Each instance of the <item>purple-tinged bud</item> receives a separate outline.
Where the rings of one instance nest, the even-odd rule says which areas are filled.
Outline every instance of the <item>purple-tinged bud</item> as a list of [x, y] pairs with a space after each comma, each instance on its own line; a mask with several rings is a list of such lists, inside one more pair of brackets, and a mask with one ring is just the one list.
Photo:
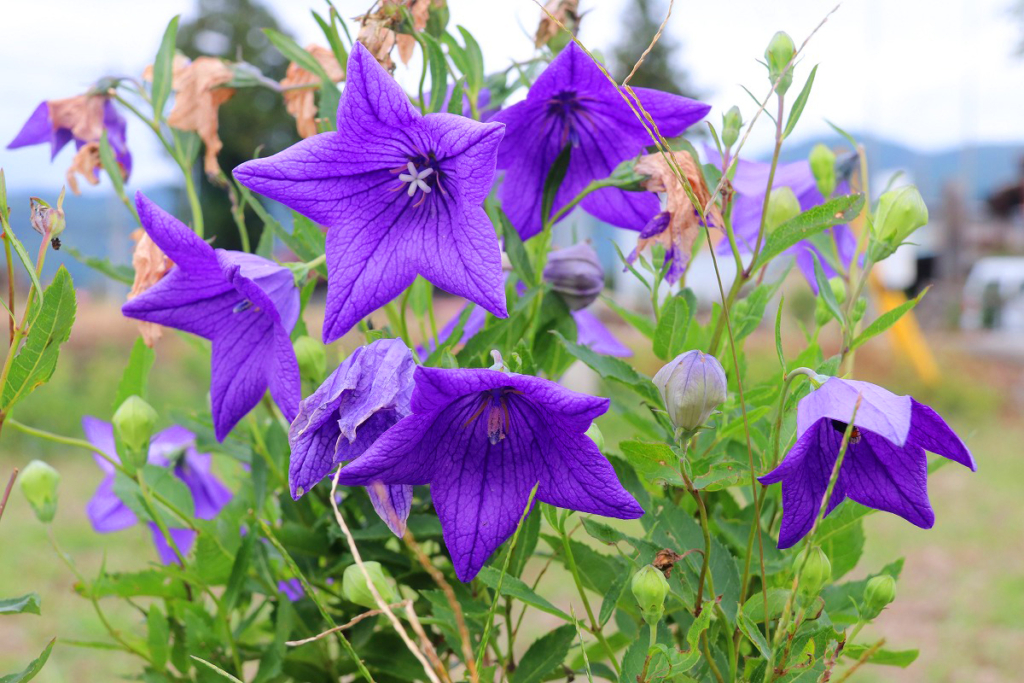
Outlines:
[[793, 68], [786, 69], [795, 54], [795, 46], [790, 36], [786, 33], [780, 31], [774, 35], [767, 48], [764, 55], [768, 66], [770, 81], [774, 83], [779, 81], [775, 91], [780, 96], [785, 94], [792, 82]]
[[56, 208], [51, 207], [46, 201], [36, 197], [30, 197], [30, 224], [36, 232], [51, 240], [59, 236], [66, 228], [65, 215], [62, 207], [64, 196], [64, 190], [62, 189]]
[[[378, 605], [370, 590], [365, 575], [358, 565], [353, 564], [346, 568], [343, 574], [342, 587], [342, 593], [347, 600], [368, 609], [377, 609]], [[394, 604], [397, 600], [397, 595], [389, 583], [379, 562], [366, 560], [363, 564], [372, 581], [375, 588], [386, 604]]]
[[[801, 575], [800, 592], [807, 597], [815, 597], [829, 581], [832, 573], [830, 561], [820, 547], [816, 546], [797, 555], [793, 568], [797, 569], [803, 564], [803, 571]], [[806, 556], [806, 564], [803, 563]]]
[[131, 467], [140, 468], [147, 463], [150, 440], [155, 429], [158, 416], [156, 412], [147, 402], [137, 395], [132, 395], [125, 400], [114, 413], [112, 420], [116, 444], [123, 463]]
[[896, 599], [896, 582], [894, 578], [886, 573], [869, 579], [865, 588], [864, 599], [868, 612], [871, 616], [875, 616]]
[[721, 139], [722, 143], [727, 149], [732, 147], [738, 140], [740, 131], [743, 123], [740, 111], [737, 106], [733, 106], [723, 115], [723, 119]]
[[776, 187], [770, 192], [765, 219], [765, 231], [770, 234], [774, 229], [798, 216], [801, 212], [799, 201], [790, 187]]
[[59, 472], [41, 460], [32, 460], [22, 472], [19, 481], [21, 491], [32, 507], [40, 522], [49, 523], [53, 520], [56, 512], [58, 499], [57, 488], [60, 478]]
[[809, 164], [816, 183], [817, 188], [824, 198], [828, 199], [834, 191], [837, 183], [836, 168], [836, 154], [827, 146], [819, 142], [812, 149], [809, 155]]
[[577, 311], [587, 307], [597, 299], [604, 286], [604, 272], [595, 250], [588, 243], [578, 243], [570, 247], [551, 252], [543, 272], [543, 277], [562, 298], [571, 310]]
[[727, 393], [727, 379], [723, 368], [716, 358], [697, 350], [692, 350], [679, 355], [659, 370], [653, 380], [662, 397], [670, 419], [676, 428], [685, 432], [692, 432], [704, 424], [715, 408], [725, 400]]
[[648, 564], [638, 570], [634, 575], [631, 581], [631, 589], [634, 596], [637, 601], [644, 619], [650, 625], [659, 623], [664, 613], [664, 602], [670, 590], [669, 584], [663, 573], [652, 565]]

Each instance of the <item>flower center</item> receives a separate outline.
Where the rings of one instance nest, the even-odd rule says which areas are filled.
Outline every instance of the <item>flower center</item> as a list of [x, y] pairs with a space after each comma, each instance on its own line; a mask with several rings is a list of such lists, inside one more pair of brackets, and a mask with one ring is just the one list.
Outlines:
[[486, 419], [488, 440], [491, 445], [495, 445], [505, 438], [510, 431], [511, 425], [508, 401], [509, 395], [523, 393], [510, 387], [501, 387], [482, 393], [479, 408], [465, 421], [463, 428], [473, 423], [478, 417], [485, 415]]
[[436, 189], [442, 194], [447, 194], [441, 183], [441, 174], [435, 154], [432, 152], [425, 155], [420, 153], [409, 159], [405, 167], [393, 169], [391, 173], [396, 173], [401, 184], [394, 191], [405, 189], [408, 197], [413, 198], [417, 192], [421, 193], [420, 199], [413, 206], [419, 206], [426, 200], [427, 196]]
[[[830, 419], [831, 425], [834, 430], [841, 435], [844, 435], [848, 426], [848, 423], [833, 419]], [[851, 435], [849, 441], [850, 445], [859, 443], [862, 438], [862, 433], [858, 427], [854, 426], [851, 431]]]
[[547, 101], [547, 113], [561, 121], [562, 129], [560, 146], [563, 147], [568, 143], [577, 148], [580, 143], [580, 137], [578, 126], [580, 122], [578, 118], [582, 116], [593, 123], [583, 103], [590, 98], [580, 96], [574, 91], [562, 91]]

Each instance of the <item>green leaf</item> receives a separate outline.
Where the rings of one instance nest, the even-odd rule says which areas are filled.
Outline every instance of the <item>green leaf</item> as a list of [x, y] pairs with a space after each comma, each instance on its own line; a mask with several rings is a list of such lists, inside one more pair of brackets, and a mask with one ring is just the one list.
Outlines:
[[818, 295], [824, 302], [828, 310], [834, 318], [842, 324], [844, 319], [843, 313], [836, 299], [831, 285], [825, 275], [819, 259], [816, 254], [812, 252], [813, 264], [816, 282], [818, 287]]
[[9, 614], [18, 614], [27, 613], [39, 615], [40, 611], [41, 598], [38, 594], [33, 592], [16, 598], [0, 599], [0, 615]]
[[567, 144], [559, 153], [552, 165], [545, 179], [543, 189], [541, 211], [541, 221], [543, 225], [547, 225], [550, 218], [554, 202], [568, 169], [572, 151], [572, 144]]
[[296, 63], [302, 68], [318, 77], [323, 81], [331, 82], [330, 76], [316, 58], [303, 48], [290, 37], [280, 32], [270, 28], [264, 28], [263, 31], [272, 44], [289, 60]]
[[173, 71], [173, 60], [175, 53], [175, 46], [180, 16], [175, 16], [169, 23], [164, 33], [154, 62], [152, 88], [151, 95], [155, 120], [161, 120], [163, 116], [163, 109], [172, 89]]
[[[569, 622], [571, 617], [538, 594], [520, 579], [507, 573], [501, 583], [501, 595], [514, 598], [528, 605]], [[496, 590], [501, 572], [493, 566], [488, 565], [482, 568], [478, 577], [487, 587]]]
[[447, 81], [448, 69], [445, 55], [438, 40], [426, 33], [421, 33], [419, 37], [423, 45], [431, 76], [431, 88], [429, 105], [427, 109], [429, 113], [435, 113], [440, 111], [447, 93]]
[[[191, 516], [193, 512], [193, 497], [187, 485], [176, 476], [170, 468], [147, 464], [139, 471], [148, 488], [157, 493], [172, 504], [185, 515]], [[116, 472], [113, 487], [114, 494], [123, 502], [143, 521], [152, 521], [150, 513], [142, 501], [142, 494], [138, 483], [121, 472]], [[183, 525], [181, 519], [159, 502], [154, 500], [154, 511], [168, 528], [179, 528]]]
[[147, 395], [148, 377], [155, 358], [155, 352], [147, 346], [141, 337], [137, 337], [131, 351], [128, 364], [125, 369], [118, 386], [113, 406], [114, 411], [130, 396], [135, 395], [145, 399]]
[[780, 298], [775, 324], [775, 339], [776, 349], [780, 363], [781, 368], [784, 374], [787, 368], [782, 343], [781, 326], [783, 307], [785, 299], [783, 294]]
[[56, 366], [60, 345], [67, 341], [75, 318], [76, 302], [72, 280], [63, 264], [43, 294], [42, 304], [34, 303], [33, 308], [38, 314], [29, 316], [29, 320], [34, 320], [25, 343], [12, 363], [6, 382], [0, 395], [0, 412], [7, 414], [14, 404], [38, 386], [49, 380]]
[[559, 338], [570, 355], [586, 364], [603, 378], [616, 381], [630, 388], [654, 406], [660, 407], [662, 403], [659, 393], [650, 378], [640, 374], [629, 364], [617, 358], [601, 355], [587, 347], [579, 345], [567, 339], [557, 331], [553, 333]]
[[496, 207], [495, 213], [499, 224], [501, 237], [503, 238], [505, 251], [518, 277], [524, 282], [531, 285], [539, 284], [532, 266], [524, 244], [518, 232], [512, 224], [505, 213], [500, 207]]
[[642, 333], [647, 338], [653, 340], [655, 335], [656, 329], [655, 324], [648, 316], [635, 313], [622, 306], [610, 297], [602, 294], [601, 298], [603, 302], [624, 319], [635, 329]]
[[11, 674], [0, 677], [0, 683], [26, 683], [34, 678], [41, 670], [47, 661], [49, 657], [56, 638], [53, 638], [48, 644], [40, 656], [31, 662], [24, 670], [19, 673]]
[[147, 614], [147, 639], [151, 660], [151, 664], [156, 670], [163, 671], [166, 667], [170, 649], [170, 629], [167, 619], [157, 604], [153, 604]]
[[829, 559], [832, 567], [832, 582], [837, 581], [855, 568], [860, 559], [864, 549], [865, 539], [862, 520], [858, 519], [854, 523], [847, 525], [840, 531], [834, 532], [819, 541], [819, 544]]
[[136, 223], [141, 223], [134, 203], [125, 196], [124, 189], [124, 178], [122, 174], [121, 165], [117, 162], [115, 154], [109, 142], [107, 131], [104, 129], [101, 136], [99, 152], [101, 164], [108, 175], [115, 188], [117, 194], [123, 200], [135, 219]]
[[851, 146], [854, 150], [858, 149], [858, 143], [853, 136], [835, 124], [830, 121], [826, 119], [826, 123], [845, 139], [849, 142]]
[[466, 62], [466, 69], [465, 74], [467, 79], [468, 89], [472, 97], [478, 95], [484, 84], [484, 62], [481, 48], [471, 33], [462, 26], [457, 27], [465, 45], [464, 50]]
[[740, 612], [738, 616], [738, 625], [744, 634], [757, 648], [765, 659], [770, 659], [772, 650], [764, 635], [760, 630], [757, 624], [752, 621], [745, 613]]
[[108, 259], [83, 255], [78, 249], [72, 246], [63, 246], [62, 251], [67, 253], [77, 261], [109, 277], [114, 280], [127, 285], [132, 285], [134, 280], [134, 271], [130, 266], [113, 264]]
[[637, 683], [640, 679], [648, 648], [648, 642], [646, 636], [633, 639], [623, 656], [621, 664], [621, 671], [618, 680], [619, 683]]
[[821, 232], [829, 227], [848, 222], [859, 215], [864, 202], [863, 194], [852, 194], [837, 197], [805, 211], [774, 229], [767, 237], [763, 248], [750, 270], [753, 271], [765, 265], [773, 258], [799, 242]]
[[[916, 649], [899, 651], [880, 649], [872, 654], [866, 661], [871, 664], [893, 666], [907, 669], [917, 658], [920, 652]], [[852, 644], [845, 647], [843, 651], [843, 655], [855, 660], [859, 659], [872, 646]]]
[[638, 474], [652, 483], [664, 483], [674, 486], [683, 486], [684, 482], [679, 471], [679, 459], [677, 454], [666, 444], [659, 442], [648, 442], [635, 439], [618, 444], [625, 458]]
[[879, 316], [857, 336], [851, 345], [851, 350], [855, 349], [874, 337], [886, 331], [891, 327], [916, 306], [927, 292], [929, 288], [926, 288], [913, 299], [907, 301]]
[[286, 642], [292, 630], [295, 617], [295, 611], [290, 602], [280, 600], [278, 604], [273, 643], [269, 648], [265, 650], [260, 662], [260, 667], [252, 683], [263, 683], [277, 679], [281, 672], [287, 650]]
[[218, 674], [220, 677], [233, 682], [234, 683], [244, 683], [244, 682], [215, 665], [195, 655], [190, 655], [191, 658]]
[[332, 11], [330, 24], [315, 11], [311, 10], [313, 16], [330, 44], [335, 57], [339, 64], [344, 67], [347, 63], [348, 59], [348, 53], [340, 37], [337, 27], [334, 22], [336, 15]]
[[511, 677], [511, 683], [539, 683], [545, 679], [549, 673], [565, 660], [576, 637], [576, 628], [571, 625], [563, 625], [533, 642], [521, 659]]
[[614, 613], [618, 603], [631, 579], [631, 575], [627, 572], [623, 572], [617, 575], [609, 591], [604, 595], [599, 612], [598, 623], [603, 626], [611, 617]]
[[692, 311], [686, 297], [681, 293], [670, 299], [662, 310], [657, 326], [654, 338], [653, 350], [656, 355], [663, 360], [670, 360], [680, 353], [683, 349], [692, 316]]
[[787, 138], [791, 134], [797, 123], [804, 109], [813, 85], [817, 67], [816, 64], [812, 69], [800, 93], [794, 101], [789, 114], [783, 134], [783, 139]]
[[21, 241], [17, 237], [7, 221], [6, 212], [0, 222], [5, 226], [5, 236], [11, 243], [18, 257], [30, 278], [33, 287], [36, 291], [38, 297], [42, 297], [44, 292], [33, 262]]
[[448, 105], [447, 112], [456, 115], [462, 115], [463, 111], [463, 101], [465, 98], [465, 79], [461, 78], [456, 80], [453, 86], [450, 100]]
[[117, 573], [103, 573], [96, 580], [89, 584], [76, 583], [74, 587], [79, 594], [88, 597], [92, 596], [99, 598], [111, 596], [118, 597], [138, 597], [185, 598], [186, 594], [182, 582], [157, 569], [151, 569], [137, 572]]

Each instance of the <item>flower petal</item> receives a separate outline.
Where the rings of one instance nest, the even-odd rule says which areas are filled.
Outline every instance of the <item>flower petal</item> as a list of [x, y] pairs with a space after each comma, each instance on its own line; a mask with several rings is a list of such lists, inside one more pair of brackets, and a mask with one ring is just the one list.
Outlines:
[[940, 455], [963, 465], [976, 472], [977, 467], [972, 455], [961, 439], [933, 409], [912, 399], [912, 409], [911, 430], [908, 441], [930, 452]]
[[150, 200], [141, 192], [136, 192], [136, 206], [141, 222], [149, 236], [172, 261], [179, 267], [197, 275], [220, 272], [220, 268], [213, 248], [180, 221]]
[[585, 309], [571, 312], [577, 327], [577, 342], [581, 345], [586, 346], [597, 353], [620, 357], [629, 357], [633, 355], [632, 350], [617, 339], [595, 314]]
[[430, 483], [438, 461], [438, 452], [446, 452], [454, 436], [446, 433], [452, 424], [440, 418], [441, 410], [430, 413], [406, 417], [397, 423], [375, 441], [373, 445], [358, 458], [342, 468], [339, 480], [340, 484], [368, 486], [379, 480], [390, 484], [423, 485]]
[[197, 519], [208, 520], [213, 519], [232, 498], [233, 494], [223, 483], [209, 471], [210, 454], [198, 454], [194, 449], [190, 449], [182, 462], [175, 469], [175, 474], [189, 489], [193, 498], [195, 515]]
[[[48, 103], [44, 101], [38, 105], [14, 139], [7, 146], [8, 150], [22, 147], [51, 142], [54, 133], [52, 121], [50, 116]], [[58, 148], [55, 141], [51, 150], [51, 158], [55, 157], [60, 148], [70, 140], [70, 136], [68, 136]]]
[[848, 424], [860, 397], [860, 404], [856, 411], [855, 426], [883, 437], [897, 446], [903, 446], [907, 439], [911, 425], [911, 398], [907, 396], [898, 396], [876, 385], [867, 382], [830, 377], [823, 385], [806, 396], [798, 405], [797, 432], [802, 435], [811, 425], [824, 417]]
[[118, 498], [113, 489], [114, 483], [114, 476], [112, 474], [105, 477], [86, 506], [86, 512], [94, 530], [99, 533], [107, 533], [122, 530], [136, 524], [138, 520], [133, 511]]
[[375, 483], [366, 487], [372, 506], [379, 516], [393, 533], [400, 538], [405, 534], [407, 520], [411, 510], [413, 487], [406, 485], [388, 485], [380, 483]]
[[[178, 564], [178, 557], [167, 543], [166, 539], [155, 523], [149, 521], [148, 525], [161, 562], [166, 565]], [[196, 532], [189, 529], [180, 529], [170, 528], [168, 532], [174, 545], [183, 557], [188, 555], [196, 538]]]
[[[90, 416], [83, 416], [82, 421], [82, 428], [87, 440], [95, 447], [114, 460], [119, 461], [116, 449], [112, 424]], [[93, 457], [99, 468], [105, 473], [111, 475], [115, 472], [115, 467], [103, 457], [94, 453]]]
[[875, 509], [891, 512], [922, 528], [931, 528], [934, 524], [934, 515], [927, 494], [927, 458], [922, 447], [910, 444], [900, 447], [872, 433], [864, 433], [861, 442], [850, 446], [843, 464], [841, 476], [847, 496], [857, 502]]

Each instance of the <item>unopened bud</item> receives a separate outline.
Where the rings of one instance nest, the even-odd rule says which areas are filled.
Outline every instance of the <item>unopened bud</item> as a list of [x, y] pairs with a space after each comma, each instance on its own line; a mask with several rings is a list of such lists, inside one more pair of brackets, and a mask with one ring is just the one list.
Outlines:
[[891, 575], [883, 574], [869, 579], [865, 587], [864, 600], [869, 612], [876, 615], [884, 608], [895, 600], [896, 594], [896, 581]]
[[798, 200], [791, 188], [783, 186], [775, 188], [770, 192], [765, 220], [766, 233], [770, 233], [779, 226], [798, 216], [802, 211]]
[[911, 185], [888, 191], [880, 197], [874, 218], [875, 233], [880, 240], [889, 244], [894, 248], [900, 244], [916, 230], [928, 223], [928, 209], [916, 187]]
[[692, 432], [705, 423], [713, 410], [725, 400], [727, 392], [727, 379], [723, 368], [716, 358], [697, 350], [692, 350], [679, 355], [659, 370], [653, 380], [662, 397], [669, 416], [675, 427], [685, 432]]
[[[832, 313], [829, 309], [823, 297], [820, 296], [816, 298], [815, 309], [815, 321], [818, 327], [821, 327], [828, 323], [833, 317]], [[829, 285], [834, 298], [838, 304], [844, 303], [846, 296], [846, 286], [840, 277], [834, 277], [829, 280]]]
[[52, 522], [57, 509], [58, 495], [57, 488], [60, 478], [59, 472], [41, 460], [32, 460], [22, 472], [19, 480], [21, 491], [32, 507], [40, 522], [47, 523]]
[[644, 619], [649, 625], [657, 624], [663, 616], [665, 600], [670, 590], [669, 584], [663, 573], [652, 565], [648, 564], [637, 571], [634, 575], [631, 582], [631, 589], [634, 596], [637, 601]]
[[585, 433], [595, 444], [599, 450], [603, 451], [605, 442], [603, 434], [596, 424], [592, 423]]
[[851, 314], [851, 322], [855, 324], [861, 321], [866, 311], [867, 303], [866, 299], [862, 297], [855, 302]]
[[795, 565], [796, 569], [803, 563], [806, 554], [806, 564], [803, 564], [803, 571], [801, 575], [800, 591], [804, 596], [811, 597], [817, 595], [820, 591], [831, 579], [831, 563], [820, 547], [816, 546], [805, 551], [798, 556]]
[[57, 208], [53, 208], [44, 200], [37, 197], [30, 197], [30, 224], [36, 232], [48, 239], [54, 239], [63, 232], [66, 226], [64, 213], [62, 207], [64, 193], [62, 189]]
[[[115, 412], [112, 419], [114, 434], [122, 459], [137, 467], [142, 467], [147, 462], [150, 439], [154, 431], [158, 417], [157, 413], [147, 402], [137, 395], [132, 395], [123, 402]], [[121, 449], [128, 452], [121, 453]]]
[[737, 142], [742, 124], [742, 117], [739, 108], [733, 105], [723, 116], [721, 140], [725, 148], [730, 148]]
[[294, 349], [300, 372], [301, 377], [315, 384], [321, 382], [326, 372], [326, 354], [324, 345], [319, 341], [308, 336], [302, 336], [294, 341]]
[[769, 44], [764, 54], [769, 70], [769, 76], [772, 83], [778, 82], [776, 93], [781, 96], [785, 94], [792, 82], [792, 68], [786, 69], [795, 54], [795, 45], [787, 33], [780, 31], [775, 34]]
[[[369, 609], [377, 609], [378, 605], [370, 590], [365, 575], [358, 565], [353, 564], [346, 568], [343, 575], [342, 590], [344, 597], [351, 602]], [[379, 562], [366, 560], [363, 564], [372, 581], [375, 588], [385, 603], [391, 604], [397, 601], [397, 596], [387, 579]]]
[[809, 164], [819, 192], [824, 198], [828, 199], [834, 191], [837, 183], [836, 170], [836, 154], [827, 146], [819, 142], [812, 149], [809, 155]]
[[596, 252], [589, 244], [582, 242], [570, 247], [553, 251], [549, 254], [548, 262], [543, 271], [543, 277], [562, 298], [571, 310], [576, 311], [587, 307], [599, 296], [604, 286], [604, 272]]

